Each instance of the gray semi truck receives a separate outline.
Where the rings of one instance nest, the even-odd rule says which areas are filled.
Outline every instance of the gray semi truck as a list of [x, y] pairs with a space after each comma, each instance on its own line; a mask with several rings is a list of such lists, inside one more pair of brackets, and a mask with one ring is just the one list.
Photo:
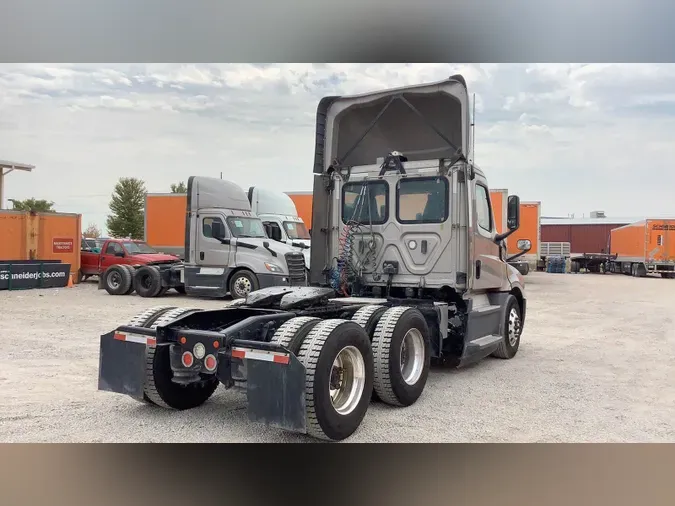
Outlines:
[[[188, 179], [185, 219], [184, 261], [151, 262], [145, 265], [126, 263], [123, 255], [118, 264], [110, 266], [101, 277], [100, 287], [115, 295], [131, 294], [134, 290], [142, 297], [160, 297], [171, 289], [194, 296], [218, 298], [230, 293], [234, 299], [244, 298], [252, 291], [273, 286], [305, 286], [307, 282], [304, 255], [296, 248], [270, 239], [260, 218], [253, 212], [246, 192], [233, 182], [214, 178], [193, 176]], [[115, 285], [106, 281], [116, 279]]]
[[394, 406], [410, 406], [423, 395], [432, 359], [458, 368], [491, 356], [509, 360], [517, 355], [526, 314], [524, 277], [506, 262], [505, 238], [519, 227], [519, 197], [508, 197], [507, 231], [497, 234], [485, 174], [471, 161], [468, 90], [462, 75], [439, 82], [359, 95], [323, 98], [317, 106], [310, 287], [281, 286], [255, 290], [225, 309], [207, 310], [163, 306], [145, 311], [100, 338], [99, 388], [175, 411], [193, 408], [206, 402], [218, 386], [245, 386], [250, 420], [327, 440], [343, 440], [358, 430], [373, 398]]

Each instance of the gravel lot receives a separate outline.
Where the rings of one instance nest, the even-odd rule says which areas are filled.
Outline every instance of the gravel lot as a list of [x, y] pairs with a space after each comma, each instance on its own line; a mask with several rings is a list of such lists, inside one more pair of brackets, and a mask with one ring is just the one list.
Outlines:
[[[530, 273], [527, 277], [529, 302], [528, 316], [519, 354], [511, 361], [489, 359], [463, 370], [433, 368], [425, 393], [414, 406], [402, 409], [373, 403], [360, 429], [347, 441], [357, 442], [675, 442], [675, 281], [658, 278], [637, 279], [620, 275]], [[0, 442], [305, 442], [314, 440], [253, 424], [247, 421], [245, 391], [220, 389], [203, 407], [187, 412], [170, 412], [146, 406], [124, 396], [97, 391], [98, 337], [147, 307], [157, 306], [159, 301], [135, 296], [113, 297], [89, 282], [70, 289], [0, 292], [2, 315], [0, 346]], [[218, 307], [227, 303], [167, 295], [161, 302], [179, 306]]]

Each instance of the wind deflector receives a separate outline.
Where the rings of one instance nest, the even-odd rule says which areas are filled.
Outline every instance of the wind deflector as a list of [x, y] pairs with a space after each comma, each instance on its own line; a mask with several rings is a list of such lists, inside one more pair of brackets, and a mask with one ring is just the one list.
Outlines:
[[401, 152], [409, 161], [441, 158], [453, 161], [466, 157], [469, 152], [469, 103], [467, 87], [461, 75], [455, 75], [444, 81], [404, 87], [349, 96], [325, 96], [318, 104], [316, 118], [316, 135], [314, 173], [319, 174], [338, 166], [370, 165], [376, 163], [377, 159], [395, 151]]

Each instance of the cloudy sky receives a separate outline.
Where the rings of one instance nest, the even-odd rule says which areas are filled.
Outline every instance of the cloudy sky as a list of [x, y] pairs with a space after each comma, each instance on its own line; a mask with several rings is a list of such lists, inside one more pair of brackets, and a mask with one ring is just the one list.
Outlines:
[[170, 184], [198, 175], [229, 178], [244, 187], [262, 185], [286, 191], [311, 190], [315, 109], [321, 96], [352, 93], [442, 79], [457, 72], [464, 75], [477, 100], [476, 162], [485, 170], [493, 188], [507, 188], [525, 200], [541, 200], [543, 215], [586, 215], [593, 210], [604, 210], [609, 216], [628, 217], [675, 215], [673, 160], [675, 156], [675, 65], [625, 64], [474, 64], [128, 64], [0, 65], [0, 158], [37, 165], [33, 174], [16, 172], [6, 178], [5, 199], [42, 198], [54, 201], [57, 211], [83, 213], [83, 225], [93, 222], [103, 227], [113, 186], [120, 176], [142, 177], [151, 193], [169, 191]]

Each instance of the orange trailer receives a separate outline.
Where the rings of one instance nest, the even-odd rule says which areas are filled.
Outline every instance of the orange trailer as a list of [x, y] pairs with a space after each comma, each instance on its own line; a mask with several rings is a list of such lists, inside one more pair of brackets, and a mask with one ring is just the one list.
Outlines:
[[675, 278], [675, 219], [647, 219], [610, 230], [610, 270], [639, 277], [657, 273], [667, 278]]
[[187, 194], [171, 193], [154, 193], [146, 195], [145, 208], [144, 240], [147, 244], [161, 253], [174, 254], [184, 259], [185, 243], [185, 231], [187, 200]]
[[521, 252], [517, 247], [518, 240], [523, 239], [527, 239], [531, 241], [531, 248], [529, 252], [518, 258], [529, 263], [531, 268], [536, 269], [539, 262], [541, 253], [540, 249], [541, 239], [541, 202], [535, 201], [531, 202], [521, 202], [520, 207], [520, 227], [512, 234], [507, 239], [507, 253], [512, 256]]
[[[0, 214], [0, 263], [4, 264], [26, 262], [33, 264], [38, 264], [42, 261], [49, 262], [59, 262], [70, 266], [70, 273], [74, 273], [73, 280], [76, 284], [79, 279], [78, 272], [80, 267], [81, 219], [79, 214], [49, 212], [45, 213], [32, 213], [23, 211], [3, 210]], [[63, 274], [64, 281], [68, 274]]]
[[296, 208], [298, 216], [301, 218], [308, 228], [311, 228], [312, 222], [313, 194], [310, 190], [306, 192], [286, 192], [293, 202]]
[[500, 234], [506, 230], [506, 225], [508, 197], [508, 189], [492, 189], [490, 192], [490, 196], [496, 228], [497, 233]]

